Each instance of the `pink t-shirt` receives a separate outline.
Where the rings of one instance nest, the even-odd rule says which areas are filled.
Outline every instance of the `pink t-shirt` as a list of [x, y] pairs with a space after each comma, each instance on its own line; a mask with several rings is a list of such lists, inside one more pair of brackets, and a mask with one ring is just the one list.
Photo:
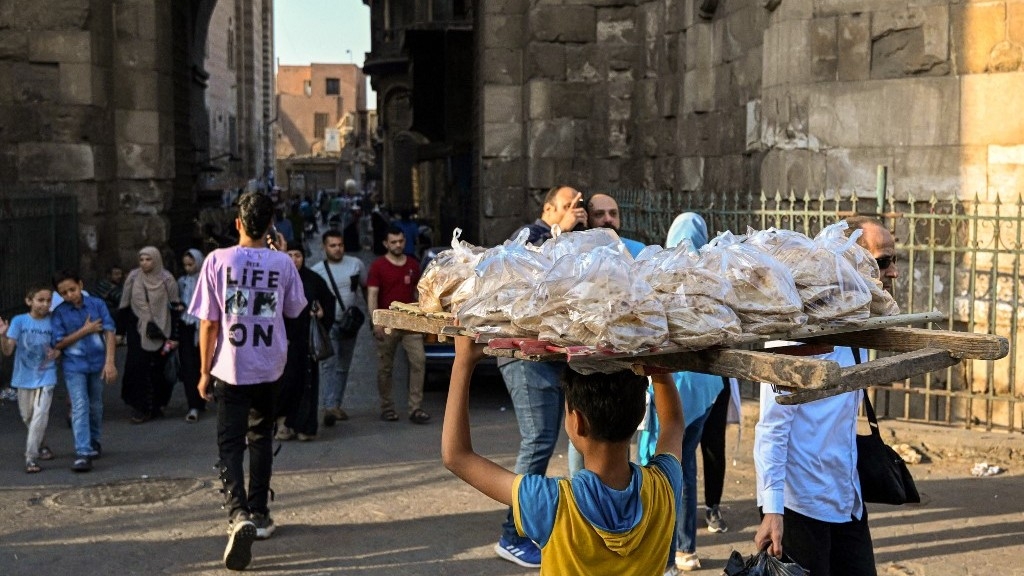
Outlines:
[[282, 375], [286, 361], [288, 345], [283, 317], [296, 318], [307, 304], [296, 268], [287, 254], [263, 248], [250, 248], [235, 246], [214, 251], [205, 258], [188, 312], [202, 320], [221, 322], [211, 374], [224, 382], [241, 385], [276, 381]]

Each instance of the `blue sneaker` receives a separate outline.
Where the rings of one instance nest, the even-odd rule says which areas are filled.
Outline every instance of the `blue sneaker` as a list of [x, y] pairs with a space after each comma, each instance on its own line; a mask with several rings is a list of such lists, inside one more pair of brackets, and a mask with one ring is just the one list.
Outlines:
[[533, 541], [526, 539], [516, 544], [509, 543], [503, 536], [495, 546], [494, 549], [498, 556], [525, 568], [539, 568], [541, 564], [541, 551]]

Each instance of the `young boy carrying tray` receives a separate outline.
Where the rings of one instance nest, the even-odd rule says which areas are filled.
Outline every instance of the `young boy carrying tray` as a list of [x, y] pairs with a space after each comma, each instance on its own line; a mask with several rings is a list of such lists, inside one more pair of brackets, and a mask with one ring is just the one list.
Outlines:
[[628, 372], [582, 375], [568, 368], [562, 377], [565, 396], [565, 428], [571, 442], [584, 456], [585, 468], [571, 480], [532, 474], [517, 475], [472, 450], [468, 408], [470, 378], [484, 348], [466, 337], [456, 337], [456, 350], [442, 432], [442, 458], [446, 467], [476, 489], [500, 503], [511, 506], [517, 530], [536, 542], [542, 551], [540, 575], [570, 574], [662, 576], [670, 554], [682, 482], [680, 461], [683, 432], [682, 406], [670, 375], [653, 377], [657, 413], [662, 426], [655, 455], [644, 468], [629, 462], [630, 439], [644, 415], [647, 379]]

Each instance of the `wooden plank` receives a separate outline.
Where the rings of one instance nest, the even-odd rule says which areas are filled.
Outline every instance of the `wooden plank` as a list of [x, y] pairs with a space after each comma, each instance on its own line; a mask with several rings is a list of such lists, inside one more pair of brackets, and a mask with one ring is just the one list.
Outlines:
[[787, 356], [767, 352], [727, 349], [710, 349], [700, 351], [651, 356], [646, 356], [637, 360], [643, 364], [642, 374], [647, 374], [646, 367], [653, 367], [650, 373], [662, 372], [666, 369], [673, 371], [692, 371], [783, 385], [803, 389], [815, 389], [834, 386], [841, 376], [841, 370], [837, 362], [815, 358]]
[[[826, 389], [809, 390], [804, 388], [789, 395], [780, 395], [775, 399], [779, 404], [788, 405], [799, 404], [877, 385], [887, 384], [948, 367], [957, 364], [960, 360], [947, 350], [935, 348], [926, 348], [879, 359], [873, 361], [842, 368], [841, 375], [834, 384]], [[792, 389], [796, 386], [779, 384], [781, 388]]]
[[937, 348], [947, 350], [962, 358], [989, 360], [993, 360], [1005, 357], [1009, 351], [1009, 343], [1005, 337], [995, 335], [913, 328], [887, 327], [838, 335], [833, 334], [804, 339], [803, 342], [824, 343], [900, 352], [904, 352], [926, 348]]
[[379, 325], [388, 328], [433, 334], [442, 334], [442, 329], [451, 325], [452, 319], [430, 317], [393, 310], [378, 309], [372, 312], [372, 321], [375, 326]]
[[940, 312], [933, 312], [873, 317], [854, 324], [810, 324], [802, 326], [787, 333], [768, 335], [742, 334], [736, 344], [746, 344], [779, 340], [804, 340], [818, 335], [851, 333], [880, 327], [930, 323], [944, 320], [945, 316]]

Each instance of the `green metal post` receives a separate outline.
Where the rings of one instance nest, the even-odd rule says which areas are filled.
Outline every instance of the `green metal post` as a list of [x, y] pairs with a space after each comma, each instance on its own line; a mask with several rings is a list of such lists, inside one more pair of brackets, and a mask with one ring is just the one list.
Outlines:
[[876, 214], [878, 214], [880, 220], [884, 221], [884, 216], [887, 191], [887, 166], [883, 165], [877, 165], [876, 192]]

